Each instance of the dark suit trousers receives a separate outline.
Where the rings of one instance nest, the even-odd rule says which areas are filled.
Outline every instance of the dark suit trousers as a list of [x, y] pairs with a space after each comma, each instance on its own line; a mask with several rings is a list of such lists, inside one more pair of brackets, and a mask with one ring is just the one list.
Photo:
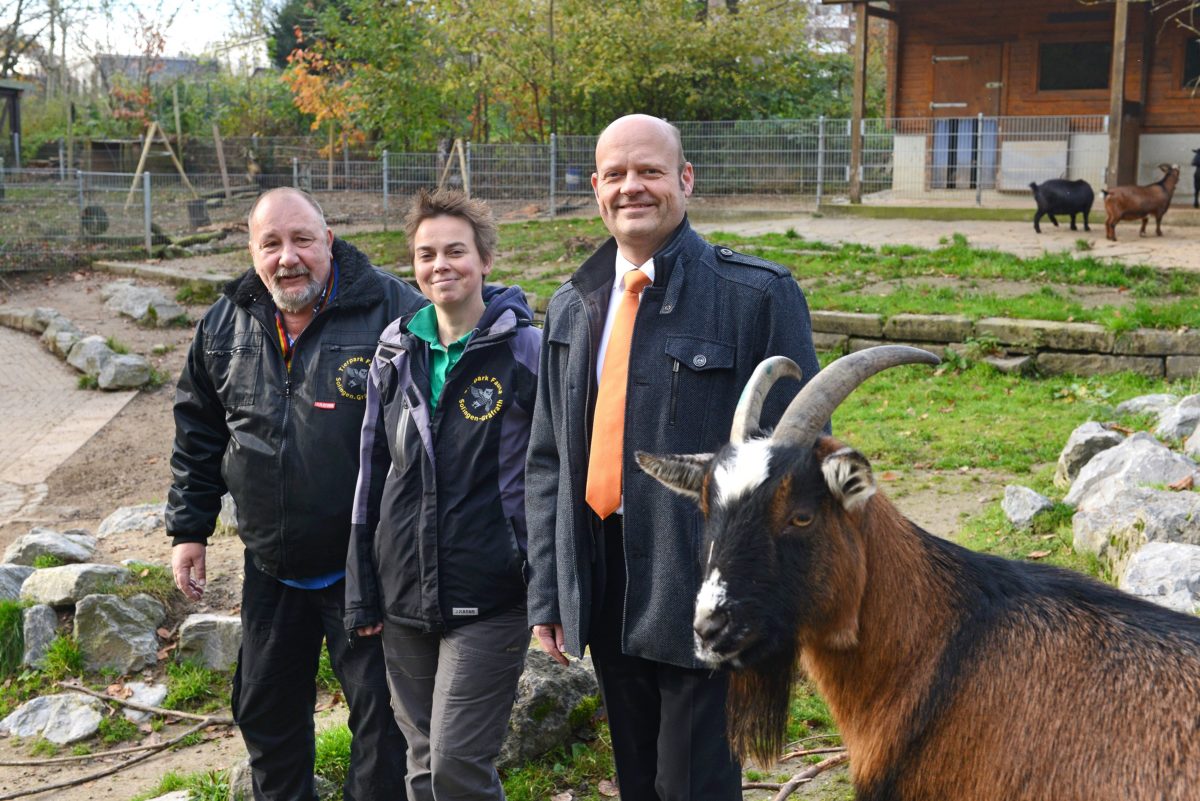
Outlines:
[[609, 723], [622, 801], [741, 801], [741, 769], [729, 750], [725, 734], [727, 677], [724, 672], [689, 669], [624, 654], [620, 648], [626, 578], [621, 515], [612, 515], [603, 523], [603, 568], [598, 585], [599, 608], [594, 610], [590, 646]]

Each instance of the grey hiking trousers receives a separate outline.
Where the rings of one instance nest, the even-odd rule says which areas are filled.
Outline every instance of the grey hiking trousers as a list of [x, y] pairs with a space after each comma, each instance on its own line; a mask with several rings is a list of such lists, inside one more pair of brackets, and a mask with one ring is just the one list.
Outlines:
[[407, 741], [407, 785], [409, 801], [501, 801], [505, 798], [494, 764], [504, 737], [531, 636], [525, 605], [446, 632], [424, 633], [418, 629], [385, 623], [382, 634], [387, 676], [396, 720]]

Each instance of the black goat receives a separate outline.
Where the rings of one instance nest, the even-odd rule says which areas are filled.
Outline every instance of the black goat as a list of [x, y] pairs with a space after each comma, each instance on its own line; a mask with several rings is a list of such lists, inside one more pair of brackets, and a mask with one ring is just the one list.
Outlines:
[[880, 494], [867, 458], [821, 431], [837, 406], [870, 375], [897, 364], [938, 361], [931, 353], [902, 346], [885, 346], [852, 353], [826, 367], [800, 391], [768, 438], [756, 432], [763, 399], [779, 377], [799, 374], [794, 362], [779, 356], [766, 361], [754, 372], [735, 413], [730, 442], [714, 454], [635, 457], [647, 474], [698, 503], [705, 521], [703, 578], [694, 619], [697, 656], [715, 667], [731, 667], [728, 702], [730, 742], [739, 754], [773, 762], [783, 742], [791, 684], [800, 669], [815, 682], [839, 725], [859, 801], [1187, 801], [1200, 797], [1200, 620], [1149, 603], [1070, 571], [976, 553], [921, 530]]
[[1047, 215], [1055, 227], [1059, 227], [1055, 214], [1070, 215], [1071, 230], [1077, 231], [1075, 218], [1077, 214], [1082, 215], [1085, 231], [1090, 231], [1089, 217], [1094, 200], [1094, 190], [1085, 180], [1052, 179], [1041, 184], [1029, 183], [1038, 207], [1033, 221], [1035, 231], [1041, 234], [1040, 219]]

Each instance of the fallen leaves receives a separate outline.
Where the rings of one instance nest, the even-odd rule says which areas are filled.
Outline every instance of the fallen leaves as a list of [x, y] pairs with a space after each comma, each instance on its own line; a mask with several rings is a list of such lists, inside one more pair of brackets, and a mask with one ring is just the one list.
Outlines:
[[1194, 479], [1192, 474], [1189, 474], [1180, 479], [1167, 485], [1167, 488], [1174, 491], [1182, 491], [1191, 490], [1194, 486]]
[[1052, 551], [1048, 550], [1036, 550], [1027, 554], [1027, 558], [1033, 560], [1042, 559], [1050, 555], [1051, 555]]

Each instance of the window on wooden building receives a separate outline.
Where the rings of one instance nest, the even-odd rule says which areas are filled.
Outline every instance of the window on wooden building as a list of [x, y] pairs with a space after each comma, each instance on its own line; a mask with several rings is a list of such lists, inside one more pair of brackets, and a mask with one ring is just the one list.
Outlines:
[[1189, 38], [1184, 42], [1186, 47], [1182, 80], [1182, 85], [1184, 89], [1197, 92], [1197, 96], [1200, 96], [1200, 38]]
[[1039, 46], [1039, 64], [1038, 87], [1040, 91], [1107, 89], [1109, 85], [1112, 45], [1108, 42], [1063, 42], [1059, 43], [1044, 43]]

